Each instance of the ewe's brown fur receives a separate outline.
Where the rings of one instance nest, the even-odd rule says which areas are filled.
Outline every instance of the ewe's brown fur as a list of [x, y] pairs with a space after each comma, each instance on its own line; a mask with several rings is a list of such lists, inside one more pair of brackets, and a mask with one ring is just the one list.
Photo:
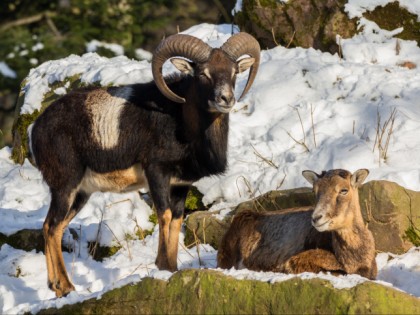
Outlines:
[[345, 274], [354, 273], [375, 280], [377, 273], [374, 239], [370, 231], [365, 226], [361, 215], [357, 189], [361, 184], [368, 174], [368, 170], [360, 170], [353, 174], [344, 170], [332, 170], [319, 175], [308, 170], [303, 173], [306, 179], [314, 185], [314, 190], [317, 197], [317, 205], [313, 208], [299, 208], [275, 211], [266, 213], [257, 213], [248, 210], [240, 213], [235, 217], [219, 248], [218, 259], [218, 266], [222, 268], [247, 268], [253, 270], [273, 271], [288, 273], [315, 272], [329, 271], [335, 274]]

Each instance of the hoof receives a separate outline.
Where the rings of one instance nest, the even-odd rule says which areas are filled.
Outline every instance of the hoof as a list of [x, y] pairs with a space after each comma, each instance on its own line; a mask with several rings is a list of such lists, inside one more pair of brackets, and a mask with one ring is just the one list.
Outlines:
[[166, 260], [167, 261], [157, 260], [156, 259], [155, 263], [157, 266], [159, 270], [166, 270], [172, 272], [174, 272], [178, 270], [177, 265], [171, 264]]
[[70, 292], [75, 291], [75, 290], [74, 286], [70, 285], [72, 286], [64, 289], [56, 290], [55, 292], [57, 298], [58, 296], [58, 298], [67, 296]]
[[70, 292], [75, 291], [75, 287], [70, 283], [69, 283], [66, 285], [62, 285], [59, 281], [55, 282], [52, 282], [48, 281], [48, 288], [55, 292], [55, 293], [58, 298], [67, 296]]

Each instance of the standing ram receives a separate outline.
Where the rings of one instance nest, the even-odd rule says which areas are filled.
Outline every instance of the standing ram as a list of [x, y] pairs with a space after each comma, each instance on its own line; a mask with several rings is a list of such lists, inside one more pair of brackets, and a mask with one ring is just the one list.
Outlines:
[[[219, 48], [212, 48], [198, 38], [181, 34], [173, 35], [162, 41], [155, 51], [152, 62], [153, 81], [148, 83], [106, 88], [93, 87], [74, 90], [50, 105], [35, 122], [31, 134], [31, 150], [36, 163], [50, 189], [51, 204], [43, 226], [45, 241], [45, 253], [48, 271], [48, 284], [58, 297], [65, 295], [75, 289], [68, 277], [61, 249], [61, 242], [64, 229], [85, 204], [94, 191], [126, 192], [148, 186], [157, 211], [159, 230], [159, 243], [156, 264], [158, 268], [173, 271], [177, 269], [178, 238], [183, 218], [184, 204], [190, 183], [206, 176], [221, 174], [226, 170], [229, 121], [229, 113], [235, 103], [234, 91], [237, 74], [250, 68], [249, 76], [241, 97], [250, 89], [258, 70], [260, 55], [259, 43], [250, 35], [245, 33], [237, 33]], [[169, 59], [182, 74], [162, 78], [162, 65]], [[238, 59], [245, 54], [249, 57]]]

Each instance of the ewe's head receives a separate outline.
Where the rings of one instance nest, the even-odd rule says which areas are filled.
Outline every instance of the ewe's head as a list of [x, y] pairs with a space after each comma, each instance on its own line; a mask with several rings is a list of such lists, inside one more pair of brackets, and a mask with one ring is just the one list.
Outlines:
[[[238, 33], [229, 38], [220, 48], [212, 48], [208, 45], [199, 39], [188, 35], [181, 34], [173, 35], [165, 39], [157, 48], [154, 54], [152, 62], [152, 70], [155, 82], [160, 90], [166, 97], [175, 102], [184, 103], [185, 99], [177, 95], [168, 88], [162, 76], [162, 68], [163, 64], [166, 60], [170, 59], [177, 69], [184, 73], [194, 76], [198, 83], [196, 86], [200, 97], [205, 97], [208, 102], [204, 102], [207, 110], [211, 112], [229, 113], [235, 102], [234, 92], [236, 77], [237, 74], [250, 68], [248, 80], [240, 99], [244, 96], [251, 86], [257, 73], [260, 59], [260, 48], [258, 42], [250, 35], [246, 33]], [[242, 55], [249, 55], [250, 57], [239, 59]]]
[[317, 202], [312, 217], [312, 224], [319, 232], [327, 231], [338, 230], [352, 226], [354, 217], [361, 215], [353, 211], [359, 211], [358, 189], [370, 172], [365, 169], [361, 169], [352, 174], [345, 170], [338, 169], [324, 172], [320, 175], [312, 171], [303, 171], [302, 174], [313, 186]]

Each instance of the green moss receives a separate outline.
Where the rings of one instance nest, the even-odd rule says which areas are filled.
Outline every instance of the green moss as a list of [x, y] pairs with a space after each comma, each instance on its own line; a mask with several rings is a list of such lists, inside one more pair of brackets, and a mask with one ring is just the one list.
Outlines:
[[101, 246], [95, 242], [88, 242], [88, 250], [93, 259], [97, 261], [103, 261], [104, 258], [107, 258], [112, 256], [118, 252], [118, 251], [123, 247], [118, 245], [109, 247], [107, 246]]
[[29, 114], [23, 114], [18, 116], [12, 128], [13, 132], [13, 145], [11, 159], [16, 163], [23, 164], [26, 157], [28, 157], [29, 152], [28, 145], [28, 136], [27, 129], [41, 113], [37, 109], [33, 113]]
[[257, 1], [258, 5], [265, 8], [276, 9], [278, 4], [278, 1], [274, 0], [261, 0]]
[[206, 208], [202, 202], [203, 195], [196, 187], [192, 186], [191, 187], [188, 193], [185, 204], [185, 210], [188, 211], [202, 210], [206, 209]]
[[415, 246], [420, 246], [420, 230], [413, 225], [409, 225], [411, 226], [405, 231], [404, 239], [409, 241], [410, 242]]
[[419, 46], [420, 44], [420, 22], [417, 21], [417, 15], [411, 13], [404, 8], [400, 7], [398, 2], [397, 1], [388, 4], [382, 7], [380, 6], [376, 8], [372, 11], [364, 13], [363, 16], [368, 19], [377, 23], [380, 28], [388, 30], [393, 30], [397, 28], [403, 27], [405, 29], [399, 34], [395, 36], [402, 39], [411, 40], [416, 40]]
[[[304, 280], [297, 278], [293, 278], [287, 281], [271, 284], [266, 282], [247, 280], [238, 280], [213, 270], [184, 270], [174, 274], [167, 282], [161, 280], [146, 278], [134, 285], [129, 285], [104, 293], [99, 301], [95, 298], [84, 302], [65, 306], [58, 311], [61, 314], [81, 313], [86, 314], [129, 314], [133, 313], [142, 314], [309, 314], [402, 314], [418, 314], [420, 310], [420, 301], [412, 296], [385, 286], [372, 282], [366, 282], [352, 288], [340, 290], [336, 289], [327, 281], [319, 279]], [[49, 309], [40, 311], [41, 314], [48, 314], [57, 313], [57, 309]]]
[[149, 217], [149, 221], [153, 223], [154, 225], [158, 224], [158, 218], [156, 212], [157, 211], [153, 211], [153, 212]]

